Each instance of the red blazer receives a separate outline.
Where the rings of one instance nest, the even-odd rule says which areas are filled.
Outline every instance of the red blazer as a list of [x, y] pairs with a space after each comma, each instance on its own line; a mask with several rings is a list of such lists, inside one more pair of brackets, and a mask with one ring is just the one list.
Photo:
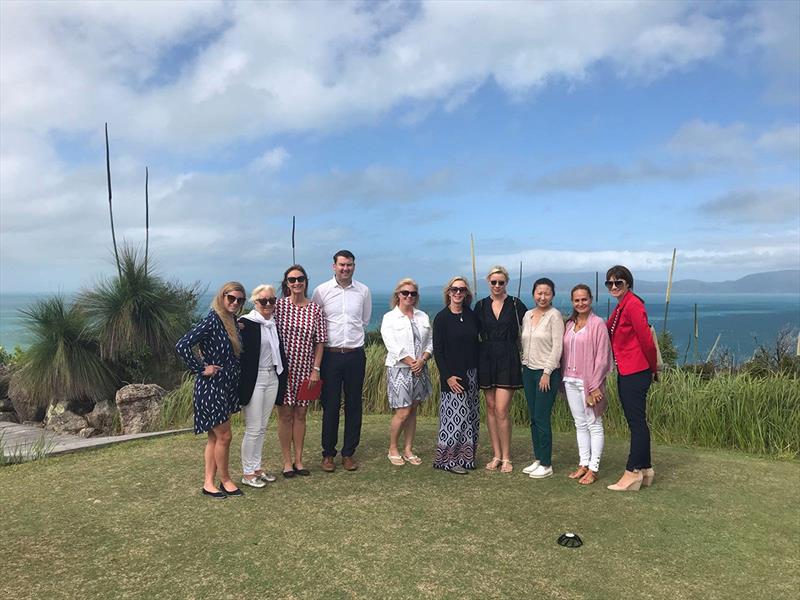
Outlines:
[[[636, 295], [629, 291], [624, 296], [606, 323], [611, 333], [611, 344], [619, 375], [628, 375], [650, 369], [652, 373], [657, 373], [657, 353], [650, 329], [644, 304]], [[617, 322], [614, 327], [615, 318]]]

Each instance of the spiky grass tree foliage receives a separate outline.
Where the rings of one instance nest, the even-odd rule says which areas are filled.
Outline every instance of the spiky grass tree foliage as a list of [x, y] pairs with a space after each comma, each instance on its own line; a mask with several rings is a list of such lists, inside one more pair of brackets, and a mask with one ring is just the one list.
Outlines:
[[106, 360], [119, 361], [134, 356], [147, 356], [156, 361], [174, 358], [174, 345], [191, 324], [199, 292], [196, 287], [186, 287], [165, 281], [153, 272], [135, 247], [124, 245], [120, 251], [120, 276], [100, 281], [91, 289], [80, 293], [78, 301], [88, 316], [90, 325], [99, 342], [101, 356]]
[[88, 399], [96, 401], [108, 398], [115, 390], [115, 377], [99, 356], [97, 340], [91, 333], [86, 316], [77, 303], [67, 307], [63, 298], [58, 296], [40, 301], [21, 311], [23, 321], [33, 341], [29, 349], [25, 352], [20, 371], [21, 382], [29, 394], [43, 402], [57, 398], [69, 400]]

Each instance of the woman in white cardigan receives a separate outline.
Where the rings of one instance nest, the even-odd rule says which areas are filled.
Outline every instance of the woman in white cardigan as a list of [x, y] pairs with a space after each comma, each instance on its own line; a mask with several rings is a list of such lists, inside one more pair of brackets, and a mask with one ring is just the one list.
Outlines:
[[[390, 300], [391, 311], [384, 315], [381, 327], [381, 335], [387, 350], [386, 364], [389, 405], [395, 411], [391, 421], [388, 459], [394, 466], [403, 466], [406, 462], [418, 466], [423, 461], [412, 452], [416, 426], [417, 407], [432, 393], [432, 386], [427, 367], [427, 363], [433, 352], [431, 325], [427, 314], [416, 308], [419, 300], [418, 286], [414, 280], [406, 278], [397, 284]], [[404, 451], [401, 455], [398, 447], [400, 433], [404, 433]]]

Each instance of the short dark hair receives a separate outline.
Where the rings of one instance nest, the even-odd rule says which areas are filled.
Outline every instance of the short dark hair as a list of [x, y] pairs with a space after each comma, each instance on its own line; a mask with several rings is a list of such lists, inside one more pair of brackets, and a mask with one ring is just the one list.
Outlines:
[[633, 289], [634, 285], [634, 280], [633, 276], [631, 272], [627, 267], [620, 265], [616, 265], [608, 269], [606, 276], [607, 280], [611, 278], [612, 276], [625, 281], [630, 289]]
[[535, 292], [536, 287], [540, 285], [546, 285], [550, 287], [553, 294], [555, 297], [555, 285], [553, 281], [548, 278], [544, 277], [536, 280], [533, 285], [531, 292]]
[[355, 257], [351, 251], [343, 249], [336, 252], [333, 257], [333, 263], [336, 263], [338, 257], [342, 257], [351, 260], [355, 262]]
[[308, 294], [309, 280], [308, 276], [304, 267], [298, 264], [295, 264], [288, 267], [284, 273], [283, 278], [281, 284], [281, 292], [283, 297], [287, 297], [291, 296], [291, 292], [289, 288], [287, 279], [288, 275], [291, 271], [297, 270], [302, 272], [305, 277], [304, 295], [307, 297]]

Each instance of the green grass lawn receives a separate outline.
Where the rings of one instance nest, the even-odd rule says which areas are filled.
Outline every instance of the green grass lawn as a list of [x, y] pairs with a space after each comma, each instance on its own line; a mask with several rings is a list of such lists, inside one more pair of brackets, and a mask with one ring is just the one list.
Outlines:
[[[599, 483], [583, 488], [565, 477], [577, 459], [573, 436], [556, 435], [553, 478], [535, 481], [520, 473], [531, 451], [528, 432], [518, 427], [514, 435], [515, 472], [509, 475], [484, 471], [482, 465], [490, 456], [484, 434], [478, 471], [459, 477], [430, 468], [437, 422], [425, 419], [419, 425], [417, 450], [426, 465], [394, 467], [386, 460], [387, 416], [366, 417], [358, 471], [327, 474], [318, 470], [319, 419], [309, 422], [312, 477], [278, 481], [262, 490], [245, 489], [246, 497], [215, 501], [201, 496], [203, 437], [189, 434], [131, 443], [0, 469], [0, 503], [3, 513], [1, 598], [620, 598], [790, 598], [800, 589], [800, 514], [796, 503], [800, 489], [800, 463], [759, 459], [731, 452], [655, 445], [656, 484], [638, 493], [613, 493], [604, 488], [622, 472], [628, 441], [608, 439]], [[579, 549], [560, 548], [555, 541], [564, 530], [578, 532], [586, 543]], [[272, 422], [267, 435], [268, 467], [278, 471], [276, 432]], [[233, 458], [237, 474], [241, 431], [235, 431]]]

